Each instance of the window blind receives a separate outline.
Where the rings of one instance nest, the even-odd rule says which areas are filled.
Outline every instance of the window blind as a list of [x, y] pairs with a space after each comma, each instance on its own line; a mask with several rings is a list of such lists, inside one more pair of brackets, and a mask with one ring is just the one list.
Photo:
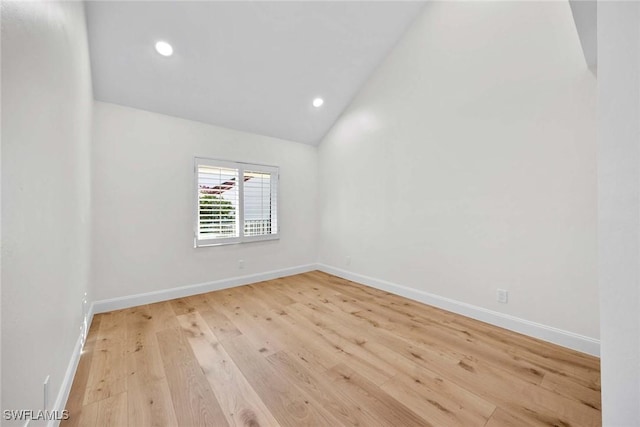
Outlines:
[[244, 170], [244, 230], [245, 236], [252, 236], [277, 234], [277, 224], [276, 219], [277, 215], [276, 206], [277, 195], [272, 182], [272, 174], [267, 172], [252, 171]]
[[199, 158], [195, 159], [196, 182], [196, 214], [194, 243], [196, 247], [278, 238], [277, 195], [279, 175], [277, 167]]
[[214, 239], [235, 238], [239, 237], [238, 228], [238, 204], [239, 198], [238, 183], [239, 175], [238, 170], [204, 165], [199, 165], [198, 170], [198, 239]]

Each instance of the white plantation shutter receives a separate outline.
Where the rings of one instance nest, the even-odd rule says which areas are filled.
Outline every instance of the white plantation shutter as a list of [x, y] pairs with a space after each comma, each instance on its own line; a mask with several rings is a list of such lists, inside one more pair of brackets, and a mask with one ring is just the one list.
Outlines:
[[269, 172], [265, 170], [257, 171], [245, 169], [244, 174], [244, 232], [245, 236], [265, 236], [277, 234], [277, 195], [275, 183], [278, 177], [274, 175], [274, 171]]
[[200, 158], [195, 158], [196, 184], [196, 209], [194, 233], [194, 247], [216, 245], [278, 238], [277, 201], [278, 168], [276, 167]]
[[239, 174], [237, 169], [224, 168], [205, 165], [198, 165], [198, 218], [197, 229], [198, 239], [204, 240], [213, 239], [239, 238], [238, 215], [238, 209], [239, 191], [238, 186]]

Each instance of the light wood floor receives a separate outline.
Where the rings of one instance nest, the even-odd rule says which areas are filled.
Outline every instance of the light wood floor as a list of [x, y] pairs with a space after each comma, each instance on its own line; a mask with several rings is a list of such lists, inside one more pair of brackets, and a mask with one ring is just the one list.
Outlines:
[[286, 278], [180, 299], [95, 315], [67, 405], [71, 418], [61, 426], [268, 426], [333, 426], [348, 425], [371, 426], [600, 426], [600, 360], [316, 271]]

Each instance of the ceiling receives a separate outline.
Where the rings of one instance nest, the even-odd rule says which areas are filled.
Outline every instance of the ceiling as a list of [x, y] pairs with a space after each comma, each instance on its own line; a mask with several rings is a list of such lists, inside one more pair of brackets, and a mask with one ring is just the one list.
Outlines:
[[569, 2], [576, 27], [586, 62], [590, 70], [597, 75], [597, 1], [593, 0], [569, 0]]
[[[377, 66], [399, 40], [424, 5], [420, 2], [285, 2], [96, 1], [87, 3], [87, 18], [95, 99], [249, 132], [317, 145]], [[163, 57], [153, 49], [157, 40], [168, 41], [175, 49], [172, 57]], [[314, 97], [322, 97], [326, 103], [320, 108], [312, 107]]]

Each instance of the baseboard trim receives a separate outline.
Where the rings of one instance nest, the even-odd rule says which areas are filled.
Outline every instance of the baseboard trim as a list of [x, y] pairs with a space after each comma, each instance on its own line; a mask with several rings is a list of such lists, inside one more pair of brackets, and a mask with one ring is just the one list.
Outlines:
[[110, 299], [96, 301], [91, 304], [90, 310], [91, 318], [94, 314], [101, 313], [169, 300], [203, 293], [225, 289], [240, 286], [257, 282], [279, 278], [311, 271], [317, 269], [317, 264], [308, 264], [299, 266], [249, 275], [235, 277], [197, 284], [138, 294]]
[[[95, 314], [147, 304], [169, 300], [182, 297], [249, 284], [312, 271], [317, 269], [317, 264], [308, 264], [289, 268], [242, 276], [186, 286], [116, 298], [96, 301], [91, 304], [87, 314], [89, 331], [94, 315]], [[53, 409], [62, 412], [65, 408], [82, 351], [82, 337], [79, 336], [74, 348], [71, 358], [57, 396]], [[60, 420], [52, 420], [48, 422], [47, 427], [58, 427]]]
[[326, 273], [369, 286], [452, 312], [532, 337], [595, 356], [600, 357], [600, 341], [596, 339], [502, 313], [469, 304], [408, 287], [323, 264], [318, 264], [317, 269]]
[[[56, 398], [52, 411], [61, 414], [65, 408], [79, 362], [82, 351], [82, 337], [79, 335], [75, 345], [68, 365]], [[51, 420], [47, 423], [47, 427], [56, 427], [60, 424], [60, 420]]]
[[[198, 284], [110, 299], [96, 301], [91, 304], [88, 313], [88, 329], [90, 327], [95, 314], [147, 304], [255, 283], [317, 270], [371, 287], [385, 291], [487, 323], [595, 356], [600, 356], [600, 344], [599, 340], [476, 306], [426, 292], [319, 263], [303, 265], [289, 268], [230, 278]], [[81, 337], [79, 336], [57, 396], [53, 410], [62, 411], [66, 404], [81, 355]], [[60, 421], [52, 420], [46, 426], [57, 427]]]

